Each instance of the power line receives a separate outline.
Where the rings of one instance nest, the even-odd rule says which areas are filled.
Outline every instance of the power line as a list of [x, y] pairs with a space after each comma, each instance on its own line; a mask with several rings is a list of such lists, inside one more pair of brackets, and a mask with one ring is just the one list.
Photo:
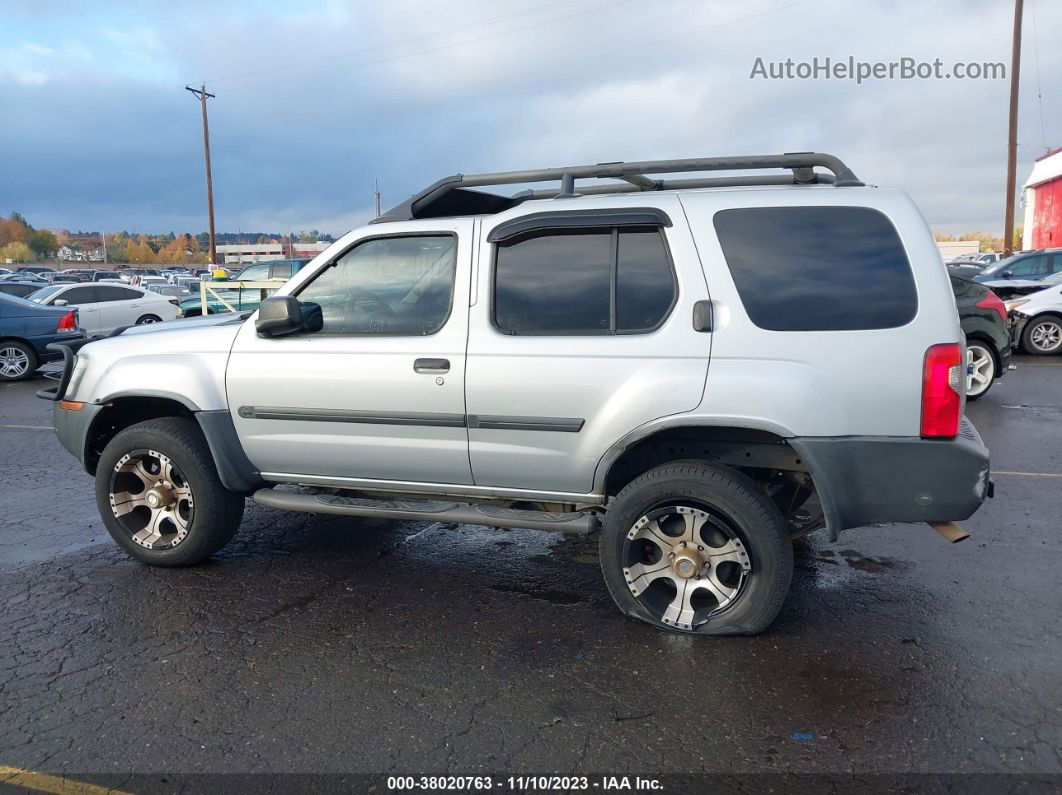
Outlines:
[[1046, 130], [1044, 118], [1043, 103], [1040, 69], [1040, 61], [1038, 41], [1037, 7], [1038, 3], [1037, 0], [1032, 0], [1031, 4], [1033, 28], [1033, 37], [1034, 65], [1036, 72], [1037, 96], [1043, 148], [1045, 152], [1049, 150], [1046, 135]]

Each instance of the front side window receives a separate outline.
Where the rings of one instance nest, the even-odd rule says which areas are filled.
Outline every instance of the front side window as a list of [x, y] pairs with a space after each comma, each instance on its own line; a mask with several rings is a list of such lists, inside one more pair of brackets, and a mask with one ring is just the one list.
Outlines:
[[456, 237], [448, 234], [371, 239], [359, 244], [322, 271], [298, 293], [299, 302], [320, 304], [324, 326], [320, 334], [430, 335], [440, 330], [449, 316], [452, 304], [456, 265]]
[[822, 331], [894, 328], [908, 324], [917, 312], [917, 291], [905, 250], [892, 222], [879, 211], [860, 207], [760, 207], [723, 210], [715, 213], [714, 224], [722, 251], [749, 319], [760, 328], [778, 331]]
[[669, 312], [676, 295], [675, 279], [661, 229], [653, 227], [621, 227], [600, 229], [535, 230], [497, 244], [494, 285], [494, 323], [499, 330], [509, 335], [572, 335], [650, 332], [661, 324]]
[[1009, 272], [1012, 277], [1032, 277], [1044, 275], [1048, 273], [1048, 255], [1036, 255], [1023, 258], [1014, 263], [1008, 268], [1004, 269], [1004, 272]]
[[68, 304], [73, 305], [89, 303], [93, 303], [97, 301], [95, 287], [83, 286], [85, 287], [74, 287], [67, 289], [55, 298], [66, 300]]

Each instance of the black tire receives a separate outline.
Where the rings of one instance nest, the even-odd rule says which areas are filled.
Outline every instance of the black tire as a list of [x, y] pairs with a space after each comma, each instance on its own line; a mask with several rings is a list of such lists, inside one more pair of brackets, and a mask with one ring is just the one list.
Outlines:
[[1021, 346], [1024, 352], [1033, 355], [1054, 355], [1062, 352], [1062, 333], [1057, 335], [1058, 341], [1048, 345], [1042, 345], [1033, 339], [1034, 335], [1040, 337], [1036, 330], [1046, 331], [1049, 326], [1062, 332], [1062, 318], [1055, 315], [1044, 315], [1033, 319], [1028, 322], [1022, 332], [1021, 339]]
[[[704, 635], [749, 635], [761, 632], [776, 618], [788, 591], [793, 572], [793, 550], [789, 530], [781, 513], [769, 496], [750, 479], [735, 470], [698, 461], [684, 461], [662, 465], [637, 477], [622, 490], [608, 508], [599, 544], [599, 557], [606, 584], [615, 602], [626, 615], [665, 630]], [[633, 593], [625, 572], [630, 564], [628, 538], [638, 522], [652, 512], [662, 512], [667, 505], [693, 506], [725, 522], [747, 550], [749, 569], [731, 602], [699, 624], [695, 618], [686, 629], [667, 622], [644, 602], [649, 588], [638, 598]]]
[[161, 318], [157, 316], [152, 314], [148, 314], [140, 317], [136, 321], [135, 325], [139, 325], [155, 323], [162, 322]]
[[978, 400], [986, 395], [990, 390], [998, 377], [999, 365], [999, 355], [992, 344], [975, 338], [966, 339], [966, 347], [968, 352], [973, 351], [987, 358], [989, 370], [987, 374], [987, 384], [979, 392], [976, 385], [971, 389], [969, 377], [967, 373], [967, 399], [971, 401]]
[[[98, 508], [105, 525], [112, 538], [133, 558], [149, 565], [170, 567], [192, 565], [206, 560], [230, 541], [241, 523], [244, 509], [244, 497], [226, 489], [221, 483], [206, 441], [197, 424], [189, 419], [171, 417], [150, 420], [133, 425], [116, 434], [106, 446], [97, 465], [96, 478], [96, 496]], [[183, 477], [194, 498], [194, 509], [187, 526], [187, 534], [179, 542], [166, 549], [149, 549], [133, 540], [133, 534], [116, 516], [111, 506], [111, 486], [116, 467], [124, 456], [138, 450], [156, 451], [170, 459]]]
[[[20, 365], [18, 372], [5, 374], [2, 361], [0, 361], [0, 382], [14, 382], [32, 377], [39, 366], [39, 359], [33, 347], [25, 343], [15, 340], [0, 341], [0, 355], [8, 350], [20, 352], [25, 358], [25, 365]], [[13, 363], [10, 367], [16, 367]]]

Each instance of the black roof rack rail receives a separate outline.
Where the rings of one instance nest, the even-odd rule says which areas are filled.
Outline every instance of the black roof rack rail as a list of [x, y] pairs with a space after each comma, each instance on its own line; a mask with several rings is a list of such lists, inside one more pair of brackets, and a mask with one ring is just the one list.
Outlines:
[[[823, 153], [800, 152], [782, 154], [603, 163], [589, 165], [453, 176], [446, 177], [434, 183], [371, 222], [379, 223], [426, 218], [499, 213], [529, 199], [575, 196], [575, 179], [617, 179], [617, 183], [582, 187], [577, 195], [588, 195], [714, 187], [777, 185], [831, 184], [840, 187], [864, 185], [838, 157]], [[705, 177], [668, 180], [652, 178], [646, 175], [705, 172], [756, 170], [763, 169], [788, 169], [792, 176], [768, 175], [738, 175], [727, 177]], [[508, 196], [469, 189], [476, 187], [558, 181], [560, 188], [529, 190]], [[815, 172], [816, 167], [826, 169], [829, 173]]]

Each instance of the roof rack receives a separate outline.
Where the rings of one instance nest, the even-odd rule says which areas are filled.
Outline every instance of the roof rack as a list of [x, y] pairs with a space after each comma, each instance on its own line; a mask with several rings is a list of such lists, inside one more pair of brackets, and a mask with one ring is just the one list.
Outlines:
[[[531, 199], [713, 187], [830, 184], [840, 187], [864, 185], [838, 157], [822, 153], [800, 152], [783, 154], [604, 163], [566, 167], [466, 175], [458, 174], [444, 178], [427, 187], [371, 222], [378, 223], [451, 216], [498, 213]], [[792, 175], [742, 175], [665, 180], [652, 178], [646, 175], [787, 168]], [[509, 196], [468, 189], [474, 187], [559, 181], [559, 188], [531, 189]], [[617, 183], [588, 185], [575, 192], [575, 179], [617, 179]], [[815, 167], [823, 168], [831, 173], [816, 172]]]

